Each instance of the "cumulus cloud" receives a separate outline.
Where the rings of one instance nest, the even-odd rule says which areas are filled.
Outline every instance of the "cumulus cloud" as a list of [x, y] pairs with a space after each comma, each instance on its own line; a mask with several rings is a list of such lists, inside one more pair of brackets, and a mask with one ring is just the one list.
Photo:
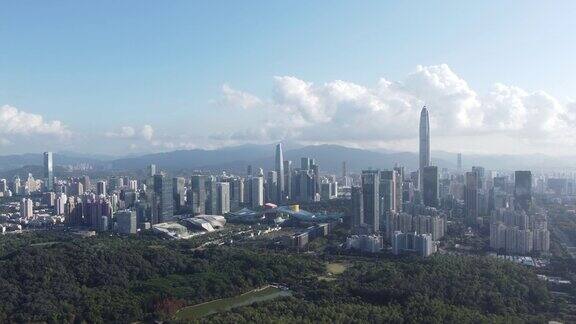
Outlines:
[[132, 138], [135, 136], [136, 132], [134, 128], [135, 127], [127, 126], [122, 126], [118, 131], [114, 131], [108, 132], [105, 134], [107, 137], [114, 138]]
[[264, 119], [255, 127], [231, 133], [216, 135], [220, 139], [227, 139], [241, 141], [272, 141], [289, 139], [306, 142], [339, 142], [361, 146], [366, 143], [392, 143], [416, 138], [418, 129], [418, 118], [421, 107], [425, 104], [429, 108], [433, 135], [443, 137], [460, 135], [467, 136], [500, 136], [516, 137], [535, 142], [556, 141], [571, 142], [575, 145], [576, 104], [564, 103], [542, 91], [530, 92], [515, 86], [496, 83], [488, 93], [479, 95], [458, 75], [446, 64], [430, 66], [419, 66], [401, 81], [390, 81], [383, 78], [370, 87], [342, 80], [316, 84], [290, 76], [274, 77], [271, 103], [262, 108]]
[[152, 126], [150, 125], [144, 125], [142, 128], [141, 133], [140, 133], [143, 138], [148, 141], [152, 140], [152, 139], [154, 135], [154, 130]]
[[[44, 120], [43, 116], [37, 114], [29, 113], [8, 105], [0, 106], [0, 134], [4, 136], [17, 135], [45, 135], [66, 136], [70, 134], [70, 132], [64, 124], [58, 120], [48, 121]], [[3, 141], [7, 141], [5, 137]]]
[[216, 102], [218, 106], [236, 108], [249, 109], [261, 106], [263, 102], [261, 99], [256, 96], [246, 92], [231, 88], [228, 84], [224, 84], [221, 89], [222, 93], [222, 98]]
[[150, 125], [147, 124], [142, 126], [142, 127], [138, 132], [135, 127], [131, 126], [121, 126], [118, 130], [114, 131], [105, 132], [105, 136], [110, 138], [131, 139], [142, 139], [147, 141], [151, 141], [154, 136], [154, 128]]

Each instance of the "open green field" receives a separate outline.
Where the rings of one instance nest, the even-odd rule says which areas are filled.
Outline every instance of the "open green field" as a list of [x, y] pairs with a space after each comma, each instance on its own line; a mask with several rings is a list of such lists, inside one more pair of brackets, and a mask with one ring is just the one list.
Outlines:
[[337, 275], [341, 274], [350, 266], [349, 264], [333, 262], [334, 263], [328, 263], [326, 267], [327, 267], [327, 272], [332, 275]]
[[326, 274], [324, 275], [318, 276], [318, 280], [325, 281], [332, 281], [336, 280], [335, 276], [337, 276], [345, 272], [351, 265], [347, 263], [335, 262], [331, 262], [333, 263], [327, 263], [326, 266]]
[[258, 302], [265, 301], [280, 297], [292, 295], [290, 291], [271, 286], [266, 286], [266, 287], [258, 289], [236, 296], [228, 298], [220, 299], [196, 305], [185, 307], [178, 311], [175, 316], [177, 320], [188, 320], [195, 319], [212, 314], [229, 310], [236, 307], [245, 306]]

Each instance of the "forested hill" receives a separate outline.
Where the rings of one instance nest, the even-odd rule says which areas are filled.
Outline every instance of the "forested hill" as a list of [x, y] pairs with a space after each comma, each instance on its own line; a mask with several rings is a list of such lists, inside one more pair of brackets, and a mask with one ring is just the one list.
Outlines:
[[551, 305], [548, 291], [532, 272], [515, 265], [489, 258], [438, 255], [427, 260], [408, 258], [351, 260], [353, 266], [333, 281], [317, 280], [325, 271], [325, 262], [319, 257], [263, 249], [255, 251], [238, 248], [220, 247], [197, 251], [195, 241], [165, 241], [149, 237], [132, 238], [112, 237], [77, 238], [62, 234], [29, 234], [0, 236], [0, 322], [53, 322], [125, 323], [135, 321], [172, 320], [176, 310], [184, 306], [238, 294], [269, 283], [280, 282], [290, 287], [295, 296], [257, 304], [206, 317], [201, 321], [226, 322], [265, 322], [282, 320], [289, 322], [437, 322], [504, 322], [543, 321], [558, 310]]

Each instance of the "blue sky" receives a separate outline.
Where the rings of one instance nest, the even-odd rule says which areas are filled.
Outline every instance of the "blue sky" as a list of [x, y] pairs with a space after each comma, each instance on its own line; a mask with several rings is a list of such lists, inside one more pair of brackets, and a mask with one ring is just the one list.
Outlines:
[[[369, 93], [378, 93], [379, 78], [403, 83], [422, 66], [428, 82], [433, 82], [438, 74], [449, 79], [454, 75], [465, 82], [480, 102], [466, 109], [491, 111], [483, 97], [491, 92], [495, 83], [522, 88], [525, 113], [537, 102], [538, 109], [555, 110], [530, 95], [541, 90], [561, 104], [558, 120], [569, 119], [576, 90], [576, 2], [558, 1], [552, 6], [540, 1], [207, 1], [4, 1], [0, 5], [0, 106], [9, 106], [29, 115], [0, 119], [0, 125], [11, 131], [0, 131], [0, 154], [19, 152], [66, 149], [116, 154], [198, 147], [214, 147], [252, 141], [292, 140], [307, 143], [331, 142], [360, 147], [415, 150], [416, 131], [378, 133], [379, 139], [356, 133], [351, 138], [305, 134], [364, 125], [339, 123], [348, 114], [357, 114], [364, 99], [338, 101], [325, 94], [333, 87], [322, 87], [339, 80], [366, 88]], [[530, 118], [526, 117], [520, 127], [510, 112], [510, 122], [474, 125], [472, 114], [457, 121], [453, 131], [443, 133], [449, 119], [437, 118], [438, 149], [486, 152], [532, 152], [541, 149], [541, 143], [524, 136]], [[399, 109], [407, 109], [416, 116], [420, 101], [459, 109], [462, 102], [445, 102], [451, 98], [471, 93], [457, 90], [429, 96], [429, 84], [424, 89], [408, 87], [394, 92], [411, 103], [400, 108], [386, 109], [392, 99], [377, 94], [384, 120], [395, 119]], [[307, 92], [294, 94], [286, 80], [274, 77], [294, 77], [313, 88]], [[42, 123], [35, 130], [9, 124], [17, 122], [25, 123], [30, 116], [41, 116]], [[257, 99], [257, 104], [238, 109], [238, 95]], [[488, 145], [495, 129], [506, 139], [501, 146]], [[471, 136], [472, 148], [457, 144], [459, 136]], [[319, 106], [306, 106], [306, 94], [320, 101]], [[426, 68], [446, 64], [449, 70], [431, 72]], [[230, 99], [223, 95], [223, 84], [235, 91]], [[141, 135], [144, 124], [153, 129], [153, 134]], [[558, 153], [562, 149], [550, 148], [546, 153]], [[447, 112], [437, 108], [439, 117]], [[430, 107], [433, 120], [436, 107]], [[283, 124], [284, 132], [276, 131]]]

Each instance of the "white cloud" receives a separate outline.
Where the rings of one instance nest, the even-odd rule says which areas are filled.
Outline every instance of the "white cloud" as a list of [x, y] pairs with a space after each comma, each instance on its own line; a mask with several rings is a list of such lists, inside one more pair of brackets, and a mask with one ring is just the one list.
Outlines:
[[150, 125], [144, 125], [142, 128], [141, 133], [140, 133], [143, 138], [148, 141], [152, 140], [152, 139], [154, 135], [154, 130], [152, 126]]
[[249, 93], [238, 90], [231, 88], [229, 85], [225, 84], [222, 87], [222, 98], [216, 102], [219, 106], [235, 108], [249, 109], [261, 106], [263, 102], [256, 96]]
[[133, 138], [136, 134], [134, 127], [128, 126], [122, 126], [119, 131], [115, 132], [108, 132], [105, 134], [107, 137], [114, 138]]
[[0, 134], [4, 136], [17, 135], [43, 135], [68, 136], [70, 132], [63, 123], [57, 120], [49, 121], [44, 120], [43, 116], [37, 114], [29, 113], [8, 105], [0, 106]]
[[154, 136], [154, 128], [150, 125], [147, 124], [142, 126], [142, 128], [137, 132], [136, 128], [132, 126], [123, 126], [116, 131], [105, 132], [105, 136], [110, 138], [131, 139], [142, 139], [146, 141], [151, 141]]
[[270, 103], [263, 112], [264, 119], [255, 127], [227, 134], [218, 134], [216, 138], [240, 141], [271, 141], [287, 139], [313, 143], [342, 143], [362, 147], [373, 145], [388, 146], [416, 138], [418, 129], [418, 118], [421, 107], [426, 104], [430, 110], [432, 134], [437, 139], [458, 136], [484, 136], [491, 139], [486, 145], [492, 146], [500, 144], [492, 142], [495, 136], [506, 137], [530, 143], [559, 143], [576, 145], [575, 129], [576, 123], [576, 103], [564, 103], [542, 91], [529, 92], [518, 87], [496, 83], [486, 95], [478, 95], [465, 80], [452, 71], [447, 64], [431, 66], [419, 66], [402, 81], [390, 81], [383, 79], [371, 87], [340, 80], [317, 84], [289, 76], [274, 77], [273, 90]]

